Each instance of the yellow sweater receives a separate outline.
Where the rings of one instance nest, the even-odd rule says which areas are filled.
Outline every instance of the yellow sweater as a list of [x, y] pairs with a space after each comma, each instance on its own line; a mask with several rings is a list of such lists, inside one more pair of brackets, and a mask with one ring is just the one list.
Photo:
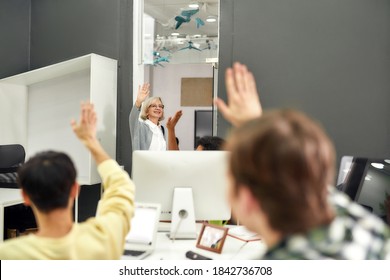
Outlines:
[[130, 229], [130, 221], [133, 215], [134, 209], [134, 192], [135, 188], [133, 183], [126, 172], [122, 170], [114, 160], [106, 160], [98, 166], [98, 170], [105, 188], [105, 191], [99, 204], [99, 208], [97, 216], [79, 224], [74, 224], [71, 231], [65, 236], [60, 238], [51, 238], [39, 237], [33, 234], [26, 236], [7, 240], [0, 245], [0, 259], [75, 259], [119, 259], [122, 254], [124, 246], [125, 238]]

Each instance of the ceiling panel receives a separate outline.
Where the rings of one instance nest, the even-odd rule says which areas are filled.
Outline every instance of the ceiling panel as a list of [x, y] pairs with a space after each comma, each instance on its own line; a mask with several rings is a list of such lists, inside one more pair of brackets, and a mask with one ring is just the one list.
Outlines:
[[[219, 1], [217, 0], [196, 1], [182, 0], [144, 0], [144, 8], [145, 12], [156, 20], [158, 24], [156, 30], [156, 35], [164, 36], [168, 36], [173, 32], [178, 32], [183, 38], [187, 35], [193, 35], [197, 34], [210, 37], [218, 37], [218, 22], [210, 23], [206, 21], [207, 17], [214, 17], [218, 18], [218, 10]], [[190, 17], [190, 21], [184, 23], [177, 29], [175, 29], [177, 21], [175, 19], [176, 16], [181, 16], [181, 12], [187, 10], [192, 10], [187, 5], [194, 2], [198, 2], [200, 5], [199, 12]], [[196, 22], [196, 18], [199, 18], [206, 24], [202, 26], [197, 26]]]

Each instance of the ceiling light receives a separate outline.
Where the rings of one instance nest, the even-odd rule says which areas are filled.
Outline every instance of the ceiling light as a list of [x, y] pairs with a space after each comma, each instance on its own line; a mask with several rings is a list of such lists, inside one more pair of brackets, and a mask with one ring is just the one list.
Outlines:
[[366, 175], [365, 178], [366, 181], [371, 181], [372, 177], [370, 175]]
[[372, 166], [378, 169], [383, 169], [384, 168], [384, 164], [378, 163], [371, 163]]
[[199, 4], [195, 2], [193, 3], [191, 3], [187, 6], [190, 8], [194, 9], [198, 9], [199, 8]]
[[218, 20], [214, 17], [210, 17], [210, 16], [206, 18], [206, 22], [212, 23], [217, 21]]
[[384, 161], [388, 164], [390, 164], [390, 159], [385, 159]]
[[181, 34], [179, 33], [174, 33], [176, 32], [170, 34], [173, 36], [179, 36]]

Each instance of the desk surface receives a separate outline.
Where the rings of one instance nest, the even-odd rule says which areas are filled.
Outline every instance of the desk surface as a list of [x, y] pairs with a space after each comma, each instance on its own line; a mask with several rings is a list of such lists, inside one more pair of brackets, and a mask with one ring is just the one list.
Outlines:
[[[261, 240], [255, 241], [245, 242], [227, 235], [221, 254], [197, 248], [196, 246], [197, 240], [172, 240], [167, 236], [168, 232], [158, 232], [157, 237], [156, 246], [153, 253], [146, 258], [146, 260], [185, 260], [187, 259], [185, 255], [187, 251], [193, 251], [197, 253], [213, 259], [224, 260], [236, 259], [236, 260], [259, 259], [264, 253], [266, 249], [265, 245]], [[126, 255], [121, 258], [126, 260]], [[199, 224], [196, 229], [200, 229]]]
[[169, 239], [166, 233], [158, 233], [157, 244], [154, 253], [150, 255], [147, 259], [154, 260], [161, 259], [173, 260], [186, 259], [185, 255], [187, 251], [191, 250], [197, 253], [213, 259], [229, 260], [230, 259], [238, 259], [242, 260], [249, 259], [259, 259], [264, 254], [265, 246], [261, 241], [257, 241], [245, 242], [229, 236], [226, 238], [223, 249], [221, 254], [216, 253], [209, 251], [200, 249], [196, 247], [196, 240], [177, 240], [173, 241]]
[[23, 202], [23, 200], [20, 189], [0, 188], [0, 205], [6, 206], [11, 205], [17, 204]]
[[[227, 235], [221, 255], [210, 251], [200, 249], [196, 247], [197, 240], [172, 240], [167, 236], [168, 232], [158, 232], [157, 237], [156, 246], [154, 252], [145, 259], [152, 260], [181, 260], [186, 259], [185, 254], [190, 250], [213, 259], [229, 260], [230, 259], [238, 259], [242, 260], [249, 259], [259, 259], [264, 254], [266, 247], [262, 241], [255, 241], [245, 242]], [[23, 200], [19, 189], [0, 189], [0, 205], [7, 206], [22, 203]], [[198, 235], [202, 224], [197, 224]], [[126, 255], [121, 258], [126, 259]], [[2, 226], [3, 221], [1, 221]]]

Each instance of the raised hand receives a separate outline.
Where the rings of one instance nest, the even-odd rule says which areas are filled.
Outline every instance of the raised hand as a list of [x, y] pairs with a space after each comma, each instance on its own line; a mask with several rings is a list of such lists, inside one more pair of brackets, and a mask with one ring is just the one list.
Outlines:
[[104, 161], [110, 158], [110, 157], [103, 148], [98, 140], [96, 136], [97, 128], [97, 116], [94, 107], [94, 105], [89, 102], [81, 103], [81, 109], [79, 123], [74, 120], [71, 121], [71, 126], [74, 132], [79, 139], [86, 147], [91, 153], [97, 164], [99, 164]]
[[173, 117], [169, 117], [166, 123], [166, 125], [168, 129], [168, 150], [179, 150], [179, 148], [176, 139], [175, 127], [178, 122], [183, 114], [184, 113], [180, 110], [178, 111], [177, 111]]
[[141, 86], [138, 87], [138, 92], [137, 96], [136, 103], [135, 103], [138, 108], [140, 108], [142, 104], [143, 101], [149, 96], [150, 92], [150, 84], [148, 83], [146, 83]]
[[97, 120], [96, 113], [94, 109], [94, 105], [89, 102], [86, 102], [81, 104], [80, 120], [77, 122], [74, 120], [71, 121], [71, 125], [74, 132], [79, 139], [85, 144], [85, 142], [96, 139], [96, 130]]
[[247, 121], [262, 115], [262, 109], [253, 74], [248, 70], [246, 66], [237, 62], [233, 66], [233, 68], [229, 68], [226, 70], [225, 79], [227, 93], [228, 105], [223, 100], [219, 98], [214, 101], [216, 105], [226, 120], [230, 122], [233, 126], [238, 126]]
[[180, 111], [177, 111], [173, 117], [169, 117], [166, 123], [166, 125], [169, 131], [170, 130], [175, 129], [176, 124], [177, 124], [181, 117], [183, 115], [182, 110], [178, 110]]

